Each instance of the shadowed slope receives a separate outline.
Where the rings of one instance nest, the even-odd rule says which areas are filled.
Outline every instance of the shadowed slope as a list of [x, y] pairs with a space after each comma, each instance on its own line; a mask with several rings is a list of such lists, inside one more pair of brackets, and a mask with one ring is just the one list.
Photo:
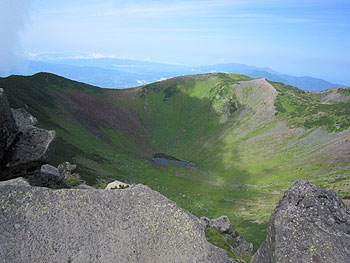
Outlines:
[[25, 107], [34, 115], [38, 117], [39, 125], [44, 128], [53, 128], [57, 133], [57, 147], [54, 165], [69, 159], [79, 163], [78, 168], [88, 182], [95, 183], [98, 177], [107, 178], [113, 175], [115, 169], [108, 169], [108, 162], [115, 158], [113, 154], [126, 159], [125, 163], [129, 164], [133, 158], [142, 159], [152, 152], [143, 139], [146, 132], [135, 113], [130, 107], [116, 103], [110, 95], [109, 91], [81, 83], [65, 79], [61, 77], [45, 73], [41, 73], [30, 77], [13, 76], [0, 80], [0, 86], [4, 87], [9, 97], [10, 104], [14, 107]]

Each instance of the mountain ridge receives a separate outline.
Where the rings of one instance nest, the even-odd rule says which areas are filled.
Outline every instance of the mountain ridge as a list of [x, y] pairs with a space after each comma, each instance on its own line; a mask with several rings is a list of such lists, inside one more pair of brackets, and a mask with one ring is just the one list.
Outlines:
[[205, 66], [196, 66], [192, 67], [173, 64], [166, 64], [157, 62], [110, 58], [82, 58], [56, 57], [50, 58], [41, 57], [29, 61], [26, 72], [21, 69], [12, 69], [11, 74], [34, 74], [41, 71], [47, 71], [73, 79], [106, 88], [128, 88], [157, 81], [163, 79], [170, 78], [182, 75], [187, 75], [195, 73], [209, 73], [214, 72], [237, 73], [247, 75], [251, 77], [258, 78], [264, 77], [274, 81], [283, 82], [300, 88], [305, 90], [318, 91], [338, 87], [344, 87], [344, 85], [332, 83], [321, 79], [309, 77], [297, 77], [279, 73], [269, 68], [252, 66], [238, 63], [230, 63]]

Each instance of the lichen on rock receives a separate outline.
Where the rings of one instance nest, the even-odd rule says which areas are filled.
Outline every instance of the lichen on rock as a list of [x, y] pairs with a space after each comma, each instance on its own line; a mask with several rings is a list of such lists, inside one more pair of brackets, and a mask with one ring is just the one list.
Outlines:
[[345, 205], [333, 190], [326, 190], [316, 186], [306, 181], [297, 181], [293, 186], [288, 189], [279, 203], [270, 219], [267, 237], [254, 256], [252, 263], [293, 262], [334, 262], [345, 263], [350, 262], [350, 214]]
[[119, 191], [64, 189], [56, 190], [38, 187], [15, 185], [10, 184], [0, 184], [0, 199], [2, 203], [0, 210], [0, 241], [1, 247], [0, 262], [126, 262], [185, 262], [220, 262], [224, 263], [229, 262], [225, 251], [210, 244], [205, 238], [204, 227], [200, 224], [199, 219], [182, 209], [159, 193], [143, 185], [139, 185]]

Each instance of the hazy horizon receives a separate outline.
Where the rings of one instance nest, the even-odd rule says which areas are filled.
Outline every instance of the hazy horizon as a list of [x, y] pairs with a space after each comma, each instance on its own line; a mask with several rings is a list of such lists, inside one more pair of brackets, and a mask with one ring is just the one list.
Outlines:
[[299, 76], [311, 76], [346, 85], [350, 85], [350, 53], [349, 49], [350, 37], [349, 31], [350, 3], [343, 0], [327, 1], [323, 0], [297, 1], [256, 0], [234, 1], [221, 0], [217, 1], [147, 1], [143, 0], [119, 1], [75, 0], [77, 1], [4, 0], [0, 5], [0, 69], [4, 71], [12, 66], [24, 66], [23, 59], [27, 59], [34, 54], [94, 54], [98, 57], [108, 56], [138, 60], [146, 60], [190, 66], [209, 65], [223, 63], [238, 63], [261, 67], [268, 67], [281, 73]]

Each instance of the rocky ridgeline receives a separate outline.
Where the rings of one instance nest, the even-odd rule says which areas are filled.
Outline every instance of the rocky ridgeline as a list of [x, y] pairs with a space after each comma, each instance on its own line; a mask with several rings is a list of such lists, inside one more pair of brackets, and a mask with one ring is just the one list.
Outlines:
[[241, 233], [232, 230], [231, 228], [231, 224], [229, 218], [226, 216], [221, 216], [221, 217], [214, 219], [210, 220], [209, 218], [205, 217], [201, 217], [200, 219], [205, 227], [210, 227], [215, 229], [225, 236], [225, 238], [228, 244], [232, 244], [230, 246], [231, 251], [240, 254], [251, 255], [253, 250], [253, 244], [246, 241]]
[[37, 170], [50, 159], [53, 153], [52, 143], [55, 136], [55, 131], [49, 131], [35, 127], [36, 119], [23, 109], [12, 110], [10, 109], [6, 96], [1, 88], [0, 90], [0, 121], [1, 125], [0, 136], [0, 143], [1, 147], [0, 154], [0, 180], [4, 180], [19, 177], [29, 177], [41, 171]]
[[[159, 193], [143, 185], [125, 185], [121, 182], [114, 182], [105, 190], [98, 190], [83, 184], [76, 189], [60, 189], [54, 190], [46, 187], [61, 188], [72, 187], [66, 181], [82, 180], [74, 171], [75, 166], [68, 163], [61, 164], [58, 168], [46, 164], [52, 153], [52, 143], [55, 133], [35, 127], [36, 119], [24, 110], [11, 110], [2, 89], [0, 89], [0, 181], [0, 262], [158, 262], [245, 262], [239, 259], [228, 259], [225, 251], [210, 244], [206, 239], [204, 229], [209, 226], [224, 235], [234, 253], [251, 254], [253, 245], [246, 242], [241, 234], [232, 230], [229, 219], [225, 216], [211, 220], [205, 217], [199, 219], [182, 209]], [[267, 238], [252, 259], [252, 263], [279, 262], [350, 262], [350, 214], [343, 202], [334, 191], [325, 190], [305, 181], [299, 181], [288, 189], [276, 208], [270, 220]]]
[[67, 181], [74, 179], [77, 182], [83, 183], [79, 175], [73, 172], [76, 166], [72, 165], [67, 162], [62, 164], [57, 168], [47, 164], [53, 155], [54, 149], [53, 143], [55, 136], [55, 131], [49, 131], [36, 127], [37, 121], [33, 116], [24, 109], [11, 109], [2, 88], [0, 90], [0, 121], [1, 125], [0, 136], [0, 180], [5, 180], [20, 177], [24, 177], [31, 185], [36, 186], [59, 188], [69, 188], [73, 187]]
[[[0, 159], [1, 161], [4, 157], [7, 151], [14, 142], [18, 132], [13, 115], [6, 96], [4, 93], [3, 89], [0, 88], [0, 143]], [[0, 176], [2, 175], [1, 173]]]

